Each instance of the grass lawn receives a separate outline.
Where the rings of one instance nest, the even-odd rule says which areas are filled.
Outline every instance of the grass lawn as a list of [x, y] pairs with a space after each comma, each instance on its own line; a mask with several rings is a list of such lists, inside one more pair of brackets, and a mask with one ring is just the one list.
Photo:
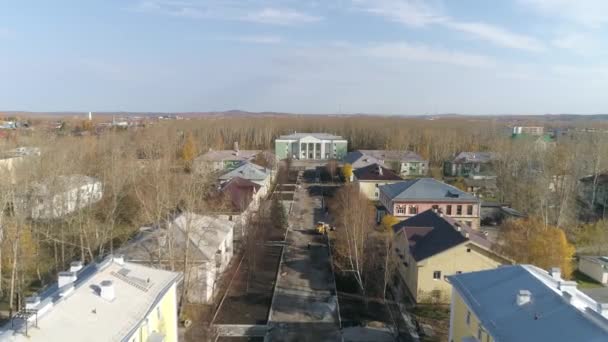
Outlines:
[[584, 289], [594, 288], [598, 288], [602, 287], [602, 285], [586, 275], [577, 270], [572, 273], [572, 280], [575, 280], [577, 283], [579, 288]]

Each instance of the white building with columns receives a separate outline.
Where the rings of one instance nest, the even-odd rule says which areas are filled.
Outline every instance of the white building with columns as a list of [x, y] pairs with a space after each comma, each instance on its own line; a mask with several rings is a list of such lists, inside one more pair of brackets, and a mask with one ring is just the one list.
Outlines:
[[334, 159], [341, 160], [347, 154], [347, 141], [340, 136], [324, 133], [295, 133], [288, 135], [284, 135], [275, 140], [275, 152], [278, 159], [289, 159], [287, 158], [302, 160], [325, 160]]

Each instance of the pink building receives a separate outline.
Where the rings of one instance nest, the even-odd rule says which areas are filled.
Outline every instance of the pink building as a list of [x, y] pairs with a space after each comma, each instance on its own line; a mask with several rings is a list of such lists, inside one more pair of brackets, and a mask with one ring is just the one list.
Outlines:
[[480, 221], [480, 200], [474, 196], [450, 185], [444, 183], [431, 178], [421, 178], [385, 185], [380, 187], [380, 202], [384, 208], [378, 208], [378, 221], [385, 214], [389, 214], [403, 220], [430, 209], [437, 209], [449, 217], [468, 225], [474, 229], [479, 229]]

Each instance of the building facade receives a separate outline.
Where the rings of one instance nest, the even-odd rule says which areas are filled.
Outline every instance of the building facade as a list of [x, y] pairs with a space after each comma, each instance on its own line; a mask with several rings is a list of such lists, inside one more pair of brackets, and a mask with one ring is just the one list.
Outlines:
[[457, 222], [433, 210], [429, 210], [416, 216], [396, 224], [393, 228], [395, 232], [394, 245], [395, 256], [398, 261], [397, 268], [400, 283], [404, 285], [404, 289], [415, 302], [449, 303], [451, 287], [445, 276], [494, 268], [511, 262], [491, 250], [491, 242], [486, 239], [483, 234]]
[[361, 193], [365, 195], [369, 199], [373, 201], [378, 201], [380, 192], [379, 188], [384, 185], [402, 181], [402, 179], [393, 171], [378, 164], [372, 164], [365, 167], [353, 171], [353, 180], [357, 185]]
[[460, 152], [453, 160], [444, 162], [444, 175], [450, 177], [471, 177], [475, 176], [482, 177], [485, 175], [491, 176], [495, 176], [493, 170], [492, 163], [497, 157], [495, 153], [489, 152]]
[[495, 269], [454, 275], [447, 277], [453, 288], [451, 300], [449, 341], [458, 342], [495, 342], [547, 341], [558, 342], [585, 341], [608, 341], [608, 304], [596, 301], [577, 289], [577, 282], [562, 279], [559, 268], [555, 268], [548, 272], [531, 265], [514, 265], [500, 267]]
[[306, 160], [327, 160], [334, 159], [341, 160], [347, 155], [347, 141], [340, 136], [323, 133], [295, 133], [281, 136], [275, 140], [275, 154], [279, 160], [287, 159]]
[[166, 228], [157, 228], [142, 231], [136, 238], [122, 248], [121, 252], [129, 262], [168, 269], [172, 266], [172, 260], [188, 260], [188, 276], [184, 284], [187, 288], [185, 299], [189, 303], [204, 304], [210, 303], [215, 296], [221, 274], [225, 271], [232, 258], [234, 251], [234, 232], [235, 222], [218, 217], [185, 212], [166, 224]]
[[601, 284], [608, 285], [608, 257], [604, 256], [580, 256], [578, 264], [578, 270], [582, 273], [588, 276]]
[[101, 181], [92, 177], [81, 175], [72, 175], [68, 176], [60, 176], [49, 179], [42, 183], [34, 184], [28, 193], [22, 196], [21, 201], [17, 205], [21, 210], [25, 210], [27, 215], [34, 220], [55, 219], [69, 214], [98, 202], [102, 199], [103, 193], [103, 189]]
[[[407, 219], [427, 210], [432, 209], [440, 211], [445, 215], [451, 218], [466, 224], [474, 229], [479, 229], [480, 225], [480, 209], [481, 201], [476, 197], [447, 184], [431, 178], [421, 178], [380, 186], [380, 202], [387, 213], [401, 220]], [[380, 220], [383, 213], [379, 212], [377, 219]]]

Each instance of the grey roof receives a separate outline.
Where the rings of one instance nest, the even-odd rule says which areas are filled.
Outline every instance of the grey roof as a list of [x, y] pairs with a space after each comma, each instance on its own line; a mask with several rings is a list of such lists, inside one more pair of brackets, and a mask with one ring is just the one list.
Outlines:
[[395, 161], [407, 163], [408, 162], [426, 162], [422, 157], [414, 152], [410, 151], [384, 150], [359, 150], [350, 152], [344, 157], [343, 161], [352, 165], [354, 169], [365, 167], [372, 164], [378, 164], [388, 166], [388, 162]]
[[196, 158], [197, 161], [217, 161], [215, 162], [230, 160], [239, 160], [244, 161], [253, 159], [256, 155], [262, 152], [261, 150], [238, 150], [240, 151], [232, 150], [211, 150], [207, 152]]
[[387, 161], [415, 162], [423, 162], [426, 160], [421, 156], [413, 151], [401, 150], [358, 150], [363, 154], [380, 160]]
[[264, 167], [251, 163], [244, 163], [235, 169], [224, 174], [219, 177], [220, 180], [229, 180], [235, 177], [239, 177], [245, 179], [255, 181], [265, 181], [270, 174], [270, 170]]
[[169, 229], [176, 228], [180, 230], [184, 235], [188, 237], [193, 245], [198, 249], [205, 259], [210, 261], [214, 260], [215, 254], [222, 242], [225, 241], [234, 228], [236, 222], [211, 216], [205, 216], [187, 212], [174, 219], [169, 225]]
[[[464, 224], [458, 223], [446, 216], [442, 216], [432, 210], [428, 210], [394, 225], [393, 229], [395, 233], [402, 232], [406, 234], [409, 243], [410, 251], [415, 260], [419, 261], [440, 253], [457, 245], [470, 241], [488, 250], [492, 247], [490, 242], [478, 232]], [[468, 238], [464, 235], [468, 233]]]
[[420, 178], [381, 186], [380, 191], [386, 195], [392, 200], [413, 201], [430, 201], [453, 202], [479, 202], [479, 199], [472, 195], [448, 184], [438, 181], [432, 178]]
[[352, 164], [353, 169], [357, 169], [365, 167], [374, 164], [383, 164], [383, 162], [371, 156], [365, 155], [360, 151], [352, 151], [347, 154], [343, 159], [344, 163]]
[[318, 139], [325, 140], [344, 140], [343, 137], [331, 134], [325, 133], [292, 133], [294, 134], [285, 135], [281, 135], [278, 139], [292, 140], [296, 140], [309, 136], [311, 136]]
[[[544, 271], [529, 265], [502, 266], [495, 269], [449, 276], [448, 279], [480, 321], [482, 325], [497, 342], [543, 341], [562, 342], [580, 341], [589, 342], [608, 341], [608, 320], [594, 311], [598, 304], [579, 291], [572, 292], [572, 304], [570, 304], [557, 288], [558, 280], [554, 280]], [[520, 290], [528, 290], [531, 294], [531, 301], [520, 306], [516, 304], [516, 297]]]
[[492, 152], [461, 152], [453, 159], [452, 163], [487, 163], [497, 158], [496, 153]]

